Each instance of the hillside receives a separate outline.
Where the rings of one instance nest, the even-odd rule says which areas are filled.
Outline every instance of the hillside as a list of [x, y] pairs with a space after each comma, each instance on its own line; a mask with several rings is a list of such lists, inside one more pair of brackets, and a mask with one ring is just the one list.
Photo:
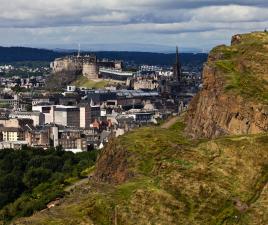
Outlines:
[[61, 53], [55, 52], [51, 50], [41, 49], [22, 47], [1, 47], [0, 45], [0, 63], [7, 63], [23, 61], [53, 61], [55, 58], [63, 56], [63, 53]]
[[[265, 99], [261, 98], [262, 92], [256, 91], [252, 95], [254, 83], [261, 81], [264, 94], [266, 89], [265, 83], [267, 68], [268, 48], [265, 52], [266, 33], [252, 33], [234, 38], [232, 47], [218, 47], [211, 52], [210, 57], [204, 72], [204, 88], [193, 101], [190, 109], [185, 118], [180, 118], [175, 124], [168, 128], [164, 128], [153, 126], [138, 129], [111, 141], [99, 155], [93, 177], [87, 183], [78, 187], [63, 199], [60, 205], [48, 210], [44, 210], [35, 214], [31, 218], [20, 218], [12, 224], [74, 224], [101, 224], [132, 225], [136, 224], [187, 225], [235, 224], [242, 225], [262, 225], [267, 224], [268, 218], [268, 153], [268, 130], [257, 129], [253, 132], [244, 132], [242, 125], [236, 122], [237, 126], [235, 130], [230, 129], [226, 132], [219, 132], [225, 127], [216, 118], [221, 118], [222, 113], [229, 114], [228, 110], [240, 109], [239, 115], [254, 104], [258, 105], [257, 109], [265, 110], [266, 104]], [[243, 75], [244, 69], [238, 61], [243, 60], [251, 55], [245, 66], [249, 66], [251, 73]], [[220, 59], [233, 65], [231, 72], [222, 68]], [[233, 47], [237, 48], [236, 57], [232, 54], [225, 54]], [[232, 83], [238, 75], [242, 83], [236, 86]], [[251, 82], [243, 82], [249, 75]], [[256, 62], [261, 62], [260, 66], [253, 67]], [[264, 113], [264, 122], [268, 115]], [[213, 123], [217, 129], [211, 129]], [[215, 139], [205, 139], [208, 137], [215, 137]], [[245, 45], [244, 53], [241, 51]], [[190, 134], [196, 138], [191, 139]], [[207, 123], [206, 127], [201, 125]]]
[[72, 85], [76, 86], [77, 87], [95, 88], [98, 89], [98, 88], [102, 88], [106, 87], [109, 83], [109, 81], [101, 80], [93, 81], [95, 80], [90, 80], [83, 76], [79, 76], [73, 83], [72, 81]]
[[159, 128], [143, 128], [130, 133], [112, 142], [102, 153], [98, 161], [95, 176], [95, 180], [77, 189], [64, 199], [63, 203], [53, 209], [44, 211], [36, 214], [32, 217], [19, 220], [15, 224], [114, 224], [116, 219], [118, 224], [180, 224], [184, 225], [201, 224], [264, 224], [267, 219], [267, 180], [268, 176], [267, 165], [268, 134], [250, 136], [222, 138], [210, 141], [192, 141], [185, 138], [182, 134], [182, 124], [178, 123], [167, 130]]
[[[50, 62], [59, 57], [64, 57], [62, 56], [77, 54], [77, 52], [62, 52], [50, 50], [22, 47], [0, 47], [0, 63], [11, 63], [25, 61], [43, 61]], [[175, 58], [175, 54], [156, 53], [144, 52], [136, 52], [106, 51], [99, 51], [101, 52], [96, 52], [97, 58], [102, 59], [104, 58], [112, 60], [121, 60], [130, 62], [134, 62], [136, 64], [163, 65], [168, 65], [172, 66], [174, 62]], [[196, 54], [192, 53], [181, 53], [180, 56], [181, 56], [182, 64], [186, 65], [190, 64], [195, 67], [202, 67], [202, 65], [207, 59], [207, 54], [200, 53]], [[83, 52], [83, 54], [87, 54], [90, 52]]]
[[268, 131], [268, 33], [255, 32], [257, 33], [238, 35], [233, 37], [231, 46], [220, 46], [213, 49], [209, 56], [208, 62], [205, 64], [203, 74], [203, 88], [193, 100], [188, 113], [187, 132], [194, 137], [215, 137], [226, 134], [251, 134]]

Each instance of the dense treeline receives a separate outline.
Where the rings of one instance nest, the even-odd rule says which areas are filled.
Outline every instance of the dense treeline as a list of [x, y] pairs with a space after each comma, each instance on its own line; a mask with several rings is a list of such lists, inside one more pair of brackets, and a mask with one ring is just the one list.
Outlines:
[[[25, 61], [41, 61], [50, 62], [54, 60], [55, 58], [60, 57], [67, 55], [73, 55], [77, 52], [59, 52], [51, 50], [31, 48], [21, 47], [0, 47], [0, 63], [11, 63]], [[97, 57], [101, 59], [103, 58], [121, 60], [131, 62], [131, 61], [137, 64], [162, 65], [172, 65], [175, 61], [175, 53], [173, 54], [155, 53], [143, 52], [109, 51], [101, 51], [96, 53]], [[199, 53], [200, 54], [186, 53], [180, 53], [182, 64], [186, 65], [190, 63], [195, 66], [199, 66], [203, 64], [207, 59], [207, 54]], [[87, 54], [86, 52], [82, 54]]]
[[25, 148], [21, 150], [8, 149], [0, 151], [0, 220], [5, 221], [9, 220], [15, 217], [31, 215], [35, 211], [45, 208], [46, 204], [57, 197], [64, 195], [63, 187], [69, 184], [68, 180], [80, 178], [83, 176], [82, 171], [94, 165], [96, 158], [96, 151], [74, 154], [71, 152], [66, 152], [59, 149], [57, 150], [53, 149], [49, 150]]

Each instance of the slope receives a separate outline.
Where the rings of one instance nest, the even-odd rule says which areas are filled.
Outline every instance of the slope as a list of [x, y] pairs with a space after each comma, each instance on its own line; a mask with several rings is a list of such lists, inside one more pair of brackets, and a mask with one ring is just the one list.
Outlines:
[[139, 129], [114, 141], [102, 152], [97, 164], [94, 180], [76, 190], [67, 197], [60, 206], [36, 214], [30, 219], [22, 219], [13, 224], [140, 224], [247, 224], [264, 224], [267, 219], [267, 183], [268, 169], [267, 164], [268, 134], [260, 135], [228, 137], [212, 140], [191, 141], [184, 137], [182, 132], [183, 124], [179, 122], [167, 130], [155, 127]]

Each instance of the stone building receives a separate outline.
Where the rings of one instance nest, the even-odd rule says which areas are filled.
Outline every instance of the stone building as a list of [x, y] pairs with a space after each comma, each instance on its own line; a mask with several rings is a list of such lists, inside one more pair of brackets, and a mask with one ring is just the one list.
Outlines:
[[30, 129], [25, 131], [25, 140], [29, 146], [36, 147], [49, 147], [50, 145], [49, 135], [50, 135], [48, 127], [41, 127], [43, 128], [35, 129]]
[[77, 55], [79, 56], [67, 56], [63, 58], [59, 58], [55, 59], [55, 61], [51, 63], [51, 67], [54, 73], [68, 72], [72, 72], [77, 75], [84, 74], [82, 75], [86, 77], [89, 79], [97, 79], [98, 77], [98, 70], [97, 59], [95, 55], [89, 55], [81, 56]]
[[33, 120], [33, 124], [34, 126], [43, 125], [45, 124], [45, 115], [43, 113], [36, 111], [38, 112], [26, 112], [17, 111], [10, 113], [9, 117], [12, 118], [25, 119], [29, 119]]
[[87, 56], [83, 57], [83, 65], [82, 72], [83, 76], [87, 77], [89, 79], [97, 79], [98, 77], [98, 70], [97, 59], [95, 55], [93, 56], [89, 56], [91, 57]]

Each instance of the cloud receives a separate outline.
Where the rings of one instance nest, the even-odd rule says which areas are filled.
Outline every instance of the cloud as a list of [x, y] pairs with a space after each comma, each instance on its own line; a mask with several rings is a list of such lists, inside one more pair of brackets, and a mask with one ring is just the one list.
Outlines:
[[[190, 43], [186, 40], [189, 36], [199, 38], [204, 34], [211, 33], [217, 34], [223, 31], [227, 33], [233, 33], [246, 32], [252, 30], [263, 30], [268, 22], [268, 0], [232, 0], [221, 0], [221, 1], [209, 0], [101, 0], [0, 0], [1, 7], [0, 22], [0, 32], [5, 34], [10, 38], [0, 37], [0, 44], [26, 43], [33, 44], [40, 42], [49, 44], [56, 43], [71, 43], [79, 41], [84, 41], [100, 43], [100, 41], [107, 42], [137, 42], [161, 44], [168, 42], [175, 44], [176, 40], [184, 40], [187, 45], [196, 45], [196, 43]], [[207, 42], [214, 42], [213, 37], [207, 37]], [[223, 38], [218, 41], [228, 41]]]

